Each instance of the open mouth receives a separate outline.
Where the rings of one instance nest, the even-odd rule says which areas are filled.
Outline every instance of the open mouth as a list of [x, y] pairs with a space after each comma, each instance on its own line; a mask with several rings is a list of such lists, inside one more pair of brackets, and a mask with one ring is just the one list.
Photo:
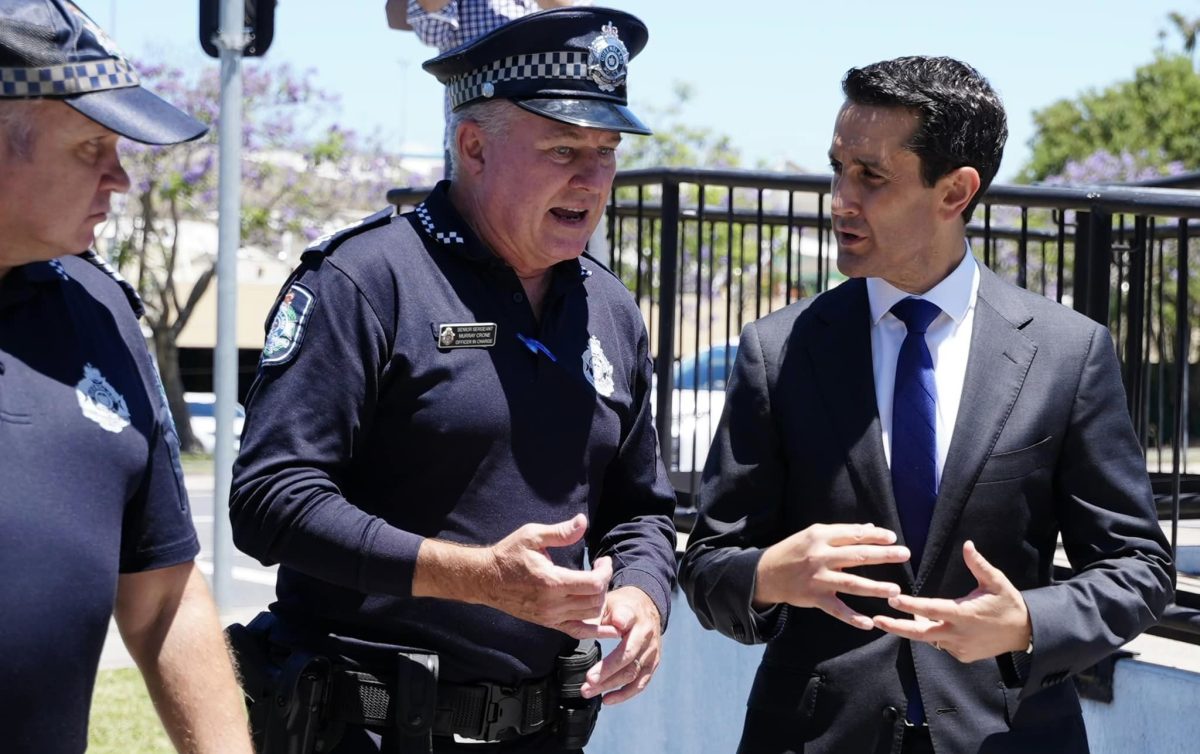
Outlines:
[[839, 243], [849, 245], [854, 244], [865, 239], [865, 236], [849, 231], [839, 229], [836, 233]]
[[561, 207], [555, 207], [550, 210], [551, 214], [561, 221], [568, 223], [581, 223], [586, 217], [589, 212], [585, 209], [577, 209]]

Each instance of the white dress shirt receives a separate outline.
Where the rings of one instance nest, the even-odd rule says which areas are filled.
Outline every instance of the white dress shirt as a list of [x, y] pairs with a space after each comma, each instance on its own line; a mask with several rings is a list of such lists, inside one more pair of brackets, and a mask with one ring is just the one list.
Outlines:
[[[936, 304], [942, 311], [929, 326], [925, 338], [933, 361], [937, 408], [936, 425], [937, 468], [936, 479], [939, 488], [958, 413], [970, 349], [973, 321], [979, 283], [979, 273], [976, 262], [968, 246], [961, 262], [945, 279], [921, 296], [915, 296]], [[882, 437], [886, 460], [890, 469], [894, 383], [899, 351], [907, 332], [906, 325], [889, 311], [893, 305], [911, 295], [878, 278], [867, 278], [866, 283], [872, 322], [871, 341], [875, 390], [882, 430]]]

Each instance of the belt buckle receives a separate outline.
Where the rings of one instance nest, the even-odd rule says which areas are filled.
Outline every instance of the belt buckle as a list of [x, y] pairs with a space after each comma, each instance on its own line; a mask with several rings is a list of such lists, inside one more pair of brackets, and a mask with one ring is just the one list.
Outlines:
[[[529, 731], [522, 729], [524, 715], [525, 689], [506, 687], [496, 684], [482, 684], [487, 692], [481, 727], [478, 737], [472, 740], [482, 742], [496, 742], [513, 738]], [[512, 733], [506, 737], [502, 734], [511, 729]]]

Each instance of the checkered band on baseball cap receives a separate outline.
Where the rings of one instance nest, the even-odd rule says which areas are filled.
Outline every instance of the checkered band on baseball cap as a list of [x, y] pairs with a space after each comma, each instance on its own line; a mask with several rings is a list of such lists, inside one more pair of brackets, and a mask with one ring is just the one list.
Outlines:
[[[588, 65], [588, 55], [584, 53], [561, 51], [512, 56], [496, 62], [474, 72], [454, 78], [447, 85], [450, 93], [452, 109], [472, 100], [494, 96], [494, 84], [500, 82], [541, 79], [585, 80], [589, 78]], [[488, 85], [492, 85], [491, 94]]]
[[171, 144], [198, 138], [208, 130], [206, 126], [144, 88], [136, 71], [109, 36], [71, 0], [0, 0], [0, 99], [56, 99], [116, 133], [137, 141], [150, 144]]
[[110, 60], [42, 67], [12, 68], [0, 68], [0, 97], [14, 97], [21, 98], [61, 96], [138, 86], [141, 80], [127, 60], [119, 59]]
[[627, 92], [629, 63], [644, 47], [649, 36], [645, 26], [638, 18], [616, 9], [571, 7], [541, 11], [513, 20], [478, 38], [425, 62], [422, 67], [446, 86], [452, 109], [456, 110], [479, 101], [502, 98], [540, 116], [583, 127], [646, 134], [651, 132], [628, 108]]

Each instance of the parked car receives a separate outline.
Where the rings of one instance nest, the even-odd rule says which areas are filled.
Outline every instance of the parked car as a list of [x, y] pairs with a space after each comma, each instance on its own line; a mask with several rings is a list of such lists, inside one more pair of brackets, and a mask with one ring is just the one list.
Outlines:
[[670, 467], [681, 472], [701, 472], [724, 406], [726, 385], [736, 357], [738, 343], [730, 342], [711, 346], [695, 354], [681, 359], [676, 363], [674, 371], [672, 402], [672, 451], [669, 460]]
[[[190, 425], [193, 433], [206, 453], [214, 453], [216, 441], [215, 396], [212, 392], [185, 392], [184, 397], [190, 413]], [[233, 424], [234, 442], [235, 450], [239, 447], [245, 416], [244, 407], [239, 403], [235, 403]]]

